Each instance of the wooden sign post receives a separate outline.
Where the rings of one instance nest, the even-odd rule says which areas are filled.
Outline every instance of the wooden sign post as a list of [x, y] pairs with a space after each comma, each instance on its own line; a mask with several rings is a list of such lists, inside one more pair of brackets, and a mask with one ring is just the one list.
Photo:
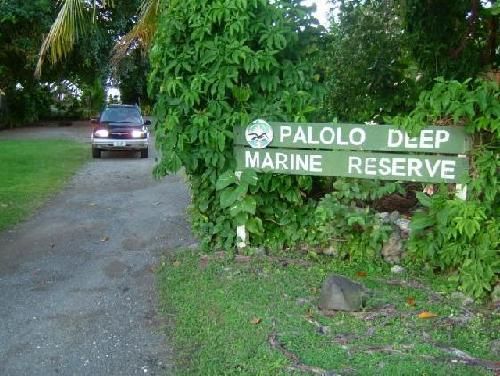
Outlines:
[[[390, 125], [333, 124], [327, 123], [295, 123], [267, 122], [259, 118], [246, 127], [234, 127], [234, 152], [238, 170], [251, 169], [262, 172], [304, 175], [331, 176], [373, 179], [440, 183], [460, 183], [468, 174], [468, 160], [465, 155], [471, 149], [471, 142], [463, 127], [439, 126], [430, 126], [421, 130], [418, 136], [412, 137], [402, 130]], [[466, 186], [457, 184], [457, 197], [465, 198]]]

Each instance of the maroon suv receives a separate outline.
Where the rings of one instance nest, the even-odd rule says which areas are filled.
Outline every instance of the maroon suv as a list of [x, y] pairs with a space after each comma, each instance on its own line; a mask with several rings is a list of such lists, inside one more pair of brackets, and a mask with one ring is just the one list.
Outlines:
[[138, 107], [134, 105], [108, 105], [101, 114], [99, 118], [90, 120], [93, 126], [91, 135], [92, 155], [95, 158], [100, 158], [102, 150], [127, 150], [140, 151], [142, 158], [148, 158], [149, 136], [148, 126], [152, 123], [148, 120], [144, 121], [142, 116]]

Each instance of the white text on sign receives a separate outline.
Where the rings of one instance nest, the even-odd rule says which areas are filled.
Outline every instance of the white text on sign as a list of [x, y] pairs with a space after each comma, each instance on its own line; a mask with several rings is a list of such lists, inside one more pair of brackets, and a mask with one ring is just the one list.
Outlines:
[[[302, 126], [294, 127], [282, 124], [279, 128], [279, 143], [290, 142], [298, 146], [303, 145], [318, 145], [363, 146], [368, 142], [366, 130], [361, 127], [347, 128], [326, 126], [319, 129], [313, 126]], [[450, 134], [448, 130], [444, 129], [425, 129], [421, 131], [418, 137], [410, 137], [407, 132], [397, 129], [390, 129], [387, 134], [386, 145], [388, 149], [394, 148], [421, 149], [435, 150], [440, 148], [444, 144], [450, 140]]]

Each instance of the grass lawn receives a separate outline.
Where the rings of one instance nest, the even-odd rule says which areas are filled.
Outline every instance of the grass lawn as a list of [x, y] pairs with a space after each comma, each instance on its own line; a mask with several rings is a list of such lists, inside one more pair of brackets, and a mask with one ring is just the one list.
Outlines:
[[[354, 267], [327, 257], [308, 261], [278, 257], [254, 257], [248, 262], [236, 262], [225, 256], [203, 257], [195, 251], [184, 251], [164, 260], [158, 274], [163, 309], [175, 348], [178, 375], [306, 375], [310, 374], [377, 375], [493, 375], [495, 366], [492, 345], [498, 338], [499, 316], [486, 307], [462, 305], [462, 301], [452, 300], [444, 290], [444, 281], [405, 274], [391, 274], [388, 267], [359, 266]], [[328, 317], [318, 311], [316, 304], [322, 282], [331, 271], [339, 273], [361, 282], [375, 292], [365, 312], [349, 313], [338, 312]], [[435, 317], [425, 319], [418, 316], [424, 311], [434, 313]]]
[[17, 223], [28, 216], [36, 209], [53, 193], [62, 187], [65, 182], [82, 164], [89, 157], [89, 149], [88, 145], [70, 141], [42, 140], [32, 141], [0, 141], [0, 231]]

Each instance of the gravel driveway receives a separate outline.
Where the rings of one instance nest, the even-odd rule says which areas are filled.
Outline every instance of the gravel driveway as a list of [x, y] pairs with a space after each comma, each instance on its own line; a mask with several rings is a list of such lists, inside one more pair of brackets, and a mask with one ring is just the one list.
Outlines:
[[[162, 323], [156, 312], [156, 294], [153, 270], [161, 254], [194, 243], [186, 218], [185, 211], [189, 201], [189, 194], [182, 177], [172, 176], [156, 182], [151, 175], [155, 156], [143, 159], [125, 154], [105, 154], [103, 159], [91, 161], [83, 167], [61, 192], [54, 197], [37, 213], [23, 224], [0, 234], [0, 375], [161, 375], [171, 373], [169, 347], [162, 333]], [[56, 127], [46, 127], [0, 132], [0, 139], [13, 138], [46, 138], [63, 136], [87, 142], [87, 125], [75, 125], [58, 131]]]

